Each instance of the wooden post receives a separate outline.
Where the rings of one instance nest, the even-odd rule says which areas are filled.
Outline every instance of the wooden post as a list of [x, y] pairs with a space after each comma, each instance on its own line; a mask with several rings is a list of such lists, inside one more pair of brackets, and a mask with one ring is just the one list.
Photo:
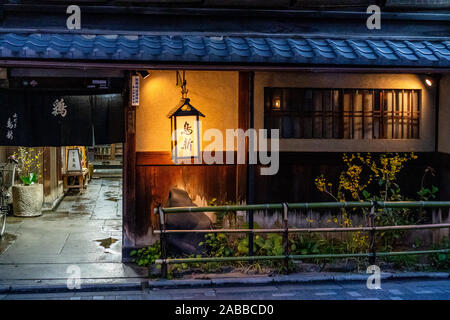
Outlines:
[[[254, 128], [254, 99], [253, 95], [254, 91], [254, 72], [239, 72], [239, 126], [245, 130]], [[239, 186], [243, 182], [244, 172], [246, 175], [246, 204], [254, 204], [254, 177], [255, 165], [247, 163], [245, 171], [237, 166], [239, 195], [244, 189]], [[251, 231], [248, 236], [249, 252], [249, 256], [253, 256], [253, 245], [254, 235]], [[251, 210], [247, 212], [248, 218], [249, 229], [254, 229], [254, 222], [253, 211]], [[248, 162], [248, 153], [246, 152], [246, 159]], [[248, 143], [246, 143], [246, 151], [248, 150]]]
[[372, 266], [376, 263], [376, 242], [375, 244], [376, 238], [376, 233], [375, 228], [376, 224], [375, 219], [375, 208], [376, 204], [374, 203], [373, 202], [369, 216], [369, 224], [372, 229], [369, 234], [370, 253], [373, 255], [369, 258], [369, 262]]
[[165, 218], [164, 213], [161, 207], [162, 206], [158, 206], [158, 211], [160, 219], [160, 244], [161, 258], [163, 261], [161, 268], [161, 277], [163, 278], [167, 278], [168, 276], [168, 266], [166, 262], [167, 256], [167, 244], [165, 230]]
[[110, 151], [110, 160], [115, 160], [115, 155], [116, 149], [115, 144], [111, 144]]
[[135, 107], [131, 106], [130, 92], [131, 80], [130, 74], [128, 72], [127, 79], [128, 86], [127, 86], [124, 94], [125, 98], [124, 101], [125, 105], [124, 109], [125, 133], [125, 139], [123, 155], [123, 161], [124, 165], [123, 169], [123, 215], [122, 260], [128, 255], [126, 248], [135, 246], [134, 231], [135, 233], [136, 200], [136, 132], [135, 128], [136, 116], [136, 112]]
[[284, 231], [283, 236], [283, 253], [285, 257], [284, 264], [285, 262], [285, 273], [288, 274], [289, 272], [289, 257], [288, 259], [289, 253], [289, 241], [288, 220], [288, 204], [285, 202], [282, 203], [283, 209], [283, 227]]
[[[250, 115], [249, 106], [249, 87], [250, 83], [249, 78], [249, 72], [239, 72], [239, 83], [238, 118], [238, 128], [239, 128], [245, 131], [249, 128], [250, 123], [249, 120]], [[239, 204], [247, 201], [247, 164], [238, 164], [236, 166], [236, 200]], [[247, 163], [248, 159], [248, 142], [246, 138], [245, 149], [245, 159]]]
[[43, 154], [42, 155], [43, 162], [42, 169], [42, 179], [44, 190], [44, 197], [46, 196], [50, 196], [52, 191], [51, 180], [51, 174], [52, 176], [51, 167], [51, 155], [50, 148], [48, 147], [43, 147], [42, 150]]

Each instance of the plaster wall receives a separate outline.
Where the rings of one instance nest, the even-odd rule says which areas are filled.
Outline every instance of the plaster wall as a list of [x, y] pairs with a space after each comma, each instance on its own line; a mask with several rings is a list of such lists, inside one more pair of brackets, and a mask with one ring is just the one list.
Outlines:
[[[181, 98], [181, 89], [176, 84], [176, 71], [151, 71], [151, 76], [141, 81], [141, 98], [140, 105], [136, 111], [136, 152], [155, 151], [171, 152], [171, 125], [168, 116], [169, 112], [178, 104]], [[186, 71], [188, 96], [191, 100], [191, 104], [204, 114], [206, 118], [201, 118], [203, 132], [208, 129], [215, 128], [221, 131], [225, 139], [225, 129], [236, 129], [238, 122], [238, 72], [190, 71]], [[203, 146], [207, 145], [210, 142], [203, 142]], [[224, 151], [226, 147], [224, 142]]]

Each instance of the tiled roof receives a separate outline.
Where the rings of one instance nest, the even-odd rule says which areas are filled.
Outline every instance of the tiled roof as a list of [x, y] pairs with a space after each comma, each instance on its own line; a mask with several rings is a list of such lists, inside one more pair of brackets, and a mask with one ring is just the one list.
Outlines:
[[187, 35], [183, 36], [151, 35], [130, 36], [124, 35], [41, 34], [9, 34], [0, 34], [0, 57], [20, 59], [101, 60], [163, 62], [244, 63], [277, 63], [300, 64], [341, 65], [406, 66], [437, 67], [450, 67], [450, 41], [425, 40], [349, 39], [314, 39], [291, 36], [199, 36]]

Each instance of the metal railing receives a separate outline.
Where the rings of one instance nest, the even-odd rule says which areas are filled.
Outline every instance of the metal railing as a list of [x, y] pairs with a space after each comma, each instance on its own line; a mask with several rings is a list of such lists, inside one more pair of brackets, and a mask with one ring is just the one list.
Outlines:
[[[317, 259], [361, 257], [368, 257], [370, 263], [375, 264], [377, 256], [414, 255], [422, 254], [445, 253], [450, 252], [450, 248], [435, 250], [384, 252], [376, 252], [376, 231], [401, 230], [409, 230], [450, 228], [450, 223], [414, 225], [376, 226], [375, 217], [375, 209], [414, 208], [450, 208], [450, 201], [373, 201], [371, 202], [335, 202], [263, 204], [247, 205], [234, 205], [203, 207], [177, 207], [167, 208], [159, 207], [155, 208], [155, 213], [159, 214], [160, 220], [160, 230], [154, 230], [153, 232], [160, 235], [161, 259], [156, 259], [155, 264], [161, 264], [162, 277], [167, 277], [168, 264], [247, 261], [268, 260], [285, 260], [285, 272], [288, 272], [288, 260], [311, 259]], [[254, 256], [249, 246], [249, 256], [227, 257], [176, 258], [167, 258], [167, 240], [166, 235], [177, 233], [248, 233], [250, 238], [256, 233], [283, 233], [283, 255], [275, 256]], [[257, 210], [283, 210], [283, 227], [270, 229], [215, 229], [193, 230], [167, 230], [165, 224], [165, 215], [186, 212], [215, 212], [244, 211], [251, 212]], [[357, 232], [355, 231], [369, 232], [369, 252], [365, 253], [331, 254], [319, 254], [293, 255], [289, 253], [289, 233], [331, 232]], [[313, 228], [288, 228], [288, 215], [289, 209], [344, 209], [346, 208], [364, 208], [369, 210], [369, 225], [361, 227]]]

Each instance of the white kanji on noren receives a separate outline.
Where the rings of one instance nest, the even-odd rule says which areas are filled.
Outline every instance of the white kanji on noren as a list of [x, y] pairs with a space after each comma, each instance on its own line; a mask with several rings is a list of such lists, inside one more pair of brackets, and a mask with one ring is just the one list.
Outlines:
[[61, 117], [65, 117], [67, 114], [67, 105], [65, 104], [64, 99], [60, 99], [59, 101], [57, 98], [53, 104], [53, 108], [52, 115], [56, 116], [61, 115]]
[[14, 136], [13, 131], [17, 126], [18, 121], [18, 117], [16, 113], [15, 113], [11, 116], [13, 117], [9, 117], [6, 124], [7, 130], [6, 138], [10, 140], [13, 140]]

